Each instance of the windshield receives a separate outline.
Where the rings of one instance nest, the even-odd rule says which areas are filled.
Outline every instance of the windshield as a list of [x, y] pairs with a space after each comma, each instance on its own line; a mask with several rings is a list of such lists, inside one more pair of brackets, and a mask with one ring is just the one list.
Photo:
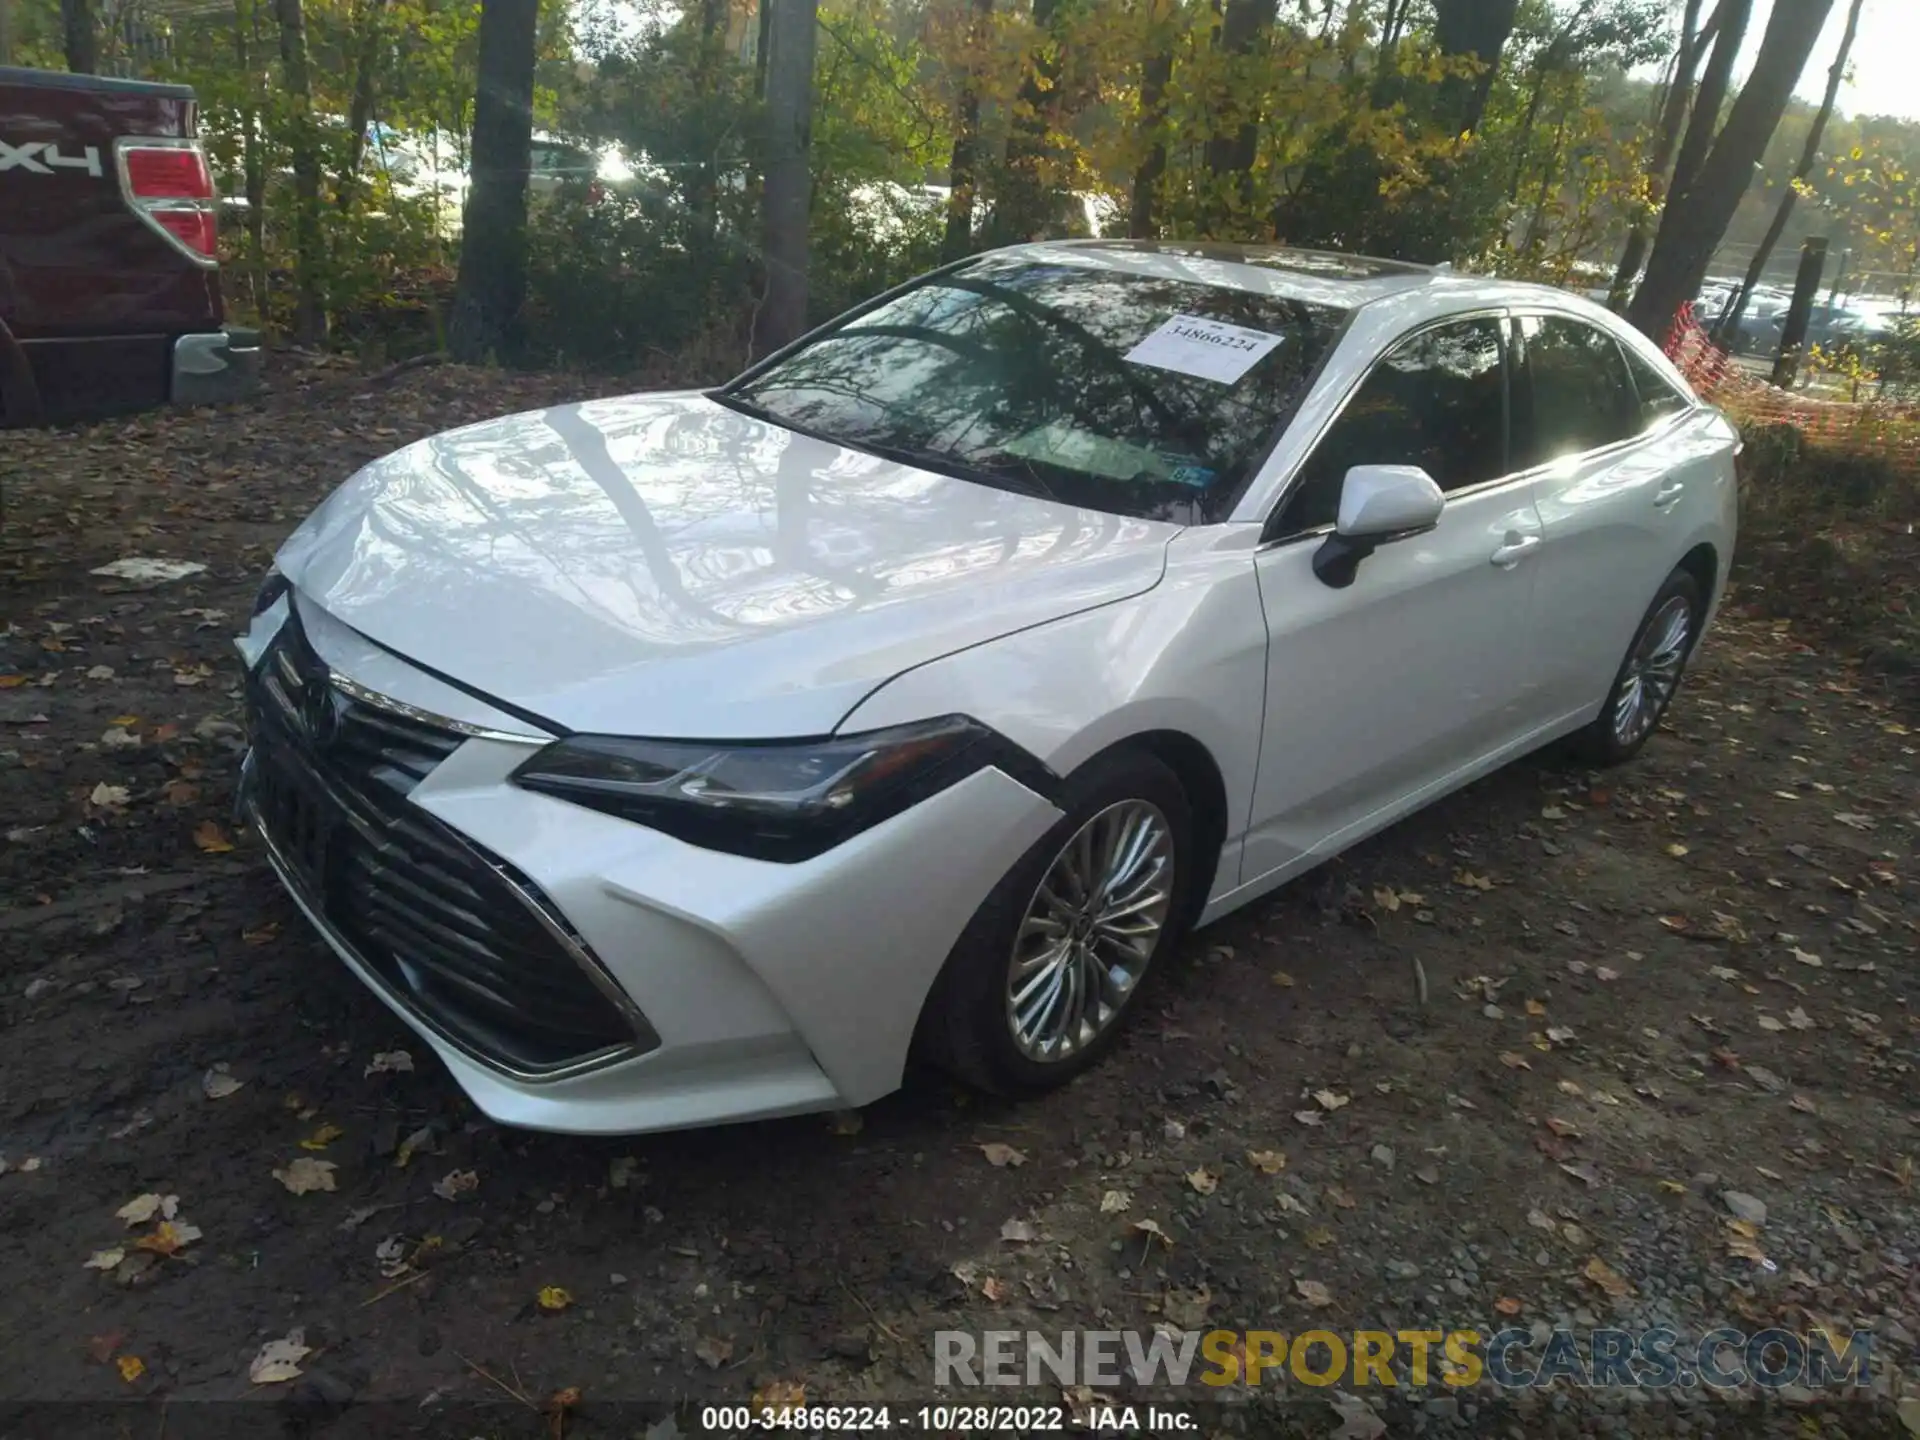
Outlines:
[[838, 325], [793, 353], [727, 387], [717, 398], [819, 437], [979, 481], [1121, 514], [1191, 523], [1223, 519], [1300, 399], [1346, 312], [1296, 300], [1090, 265], [1014, 256], [989, 256], [925, 280]]

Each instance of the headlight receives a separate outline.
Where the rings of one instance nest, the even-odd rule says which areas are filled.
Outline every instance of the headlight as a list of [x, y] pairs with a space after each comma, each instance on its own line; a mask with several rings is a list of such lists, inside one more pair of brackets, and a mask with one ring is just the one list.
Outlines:
[[251, 613], [254, 618], [263, 613], [291, 588], [289, 580], [275, 567], [270, 568], [256, 594]]
[[793, 742], [724, 743], [577, 735], [547, 746], [518, 768], [511, 777], [519, 786], [634, 821], [702, 847], [773, 861], [793, 862], [811, 858], [987, 766], [997, 766], [1032, 787], [1050, 794], [1053, 777], [1040, 762], [994, 732], [964, 716], [948, 717], [864, 734]]

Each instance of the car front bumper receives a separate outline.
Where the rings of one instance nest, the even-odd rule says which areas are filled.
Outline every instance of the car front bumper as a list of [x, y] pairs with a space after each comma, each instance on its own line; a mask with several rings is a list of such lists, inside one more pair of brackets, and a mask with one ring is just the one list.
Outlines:
[[[785, 865], [705, 850], [637, 825], [517, 788], [507, 778], [536, 743], [502, 735], [471, 735], [413, 788], [405, 803], [417, 807], [524, 881], [621, 997], [639, 1038], [619, 1051], [552, 1074], [529, 1074], [465, 1043], [369, 959], [292, 862], [269, 824], [260, 824], [275, 865], [297, 902], [349, 967], [433, 1048], [477, 1105], [498, 1122], [537, 1129], [592, 1134], [636, 1133], [863, 1105], [899, 1086], [921, 1007], [960, 932], [1005, 871], [1059, 816], [1052, 804], [998, 770], [985, 769], [811, 861]], [[241, 803], [261, 823], [252, 753]]]

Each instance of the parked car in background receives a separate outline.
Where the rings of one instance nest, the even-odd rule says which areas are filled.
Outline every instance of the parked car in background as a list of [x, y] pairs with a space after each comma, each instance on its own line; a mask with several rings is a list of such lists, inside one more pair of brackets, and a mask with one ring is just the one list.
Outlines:
[[165, 404], [219, 401], [246, 395], [259, 381], [260, 351], [257, 333], [225, 327], [217, 253], [218, 202], [205, 155], [196, 139], [197, 107], [189, 87], [0, 67], [0, 425], [47, 423]]
[[241, 640], [251, 723], [242, 803], [288, 889], [345, 962], [433, 1047], [484, 1112], [511, 1124], [580, 1132], [640, 1131], [865, 1104], [899, 1085], [911, 1048], [991, 1091], [1031, 1093], [1081, 1074], [1111, 1045], [1180, 938], [1503, 763], [1567, 736], [1596, 764], [1630, 759], [1658, 726], [1721, 596], [1735, 541], [1735, 433], [1650, 342], [1608, 312], [1560, 290], [1273, 247], [1084, 241], [992, 251], [883, 295], [718, 388], [559, 405], [426, 438], [364, 468], [283, 545]]

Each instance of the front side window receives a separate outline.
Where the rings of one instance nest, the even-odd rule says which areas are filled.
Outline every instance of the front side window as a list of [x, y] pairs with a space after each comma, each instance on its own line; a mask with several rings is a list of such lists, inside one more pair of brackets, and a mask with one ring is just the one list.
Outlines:
[[1423, 468], [1444, 491], [1455, 491], [1508, 474], [1504, 322], [1494, 317], [1440, 324], [1403, 340], [1379, 361], [1305, 461], [1288, 498], [1278, 532], [1290, 536], [1334, 523], [1347, 470], [1360, 465], [1411, 465]]
[[1628, 440], [1643, 430], [1640, 400], [1614, 337], [1583, 321], [1557, 316], [1528, 316], [1521, 320], [1531, 403], [1516, 431], [1516, 468], [1526, 468]]
[[831, 441], [991, 485], [1121, 514], [1191, 523], [1224, 519], [1301, 398], [1346, 314], [1335, 308], [1191, 280], [1021, 256], [988, 256], [928, 279], [839, 324], [797, 351], [715, 393], [721, 403]]

